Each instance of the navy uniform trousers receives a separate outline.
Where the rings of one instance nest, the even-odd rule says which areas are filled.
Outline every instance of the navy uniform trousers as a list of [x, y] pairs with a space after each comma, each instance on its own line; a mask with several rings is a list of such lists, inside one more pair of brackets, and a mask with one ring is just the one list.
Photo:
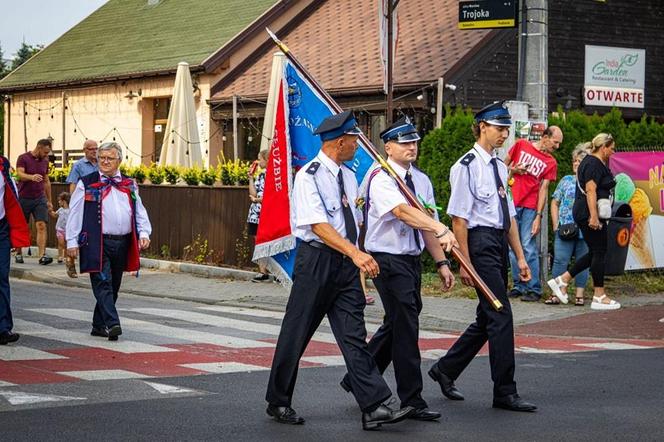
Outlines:
[[364, 315], [365, 300], [359, 278], [359, 270], [350, 259], [329, 248], [316, 248], [302, 241], [298, 247], [293, 277], [293, 284], [279, 336], [272, 365], [266, 396], [267, 403], [277, 406], [290, 406], [297, 376], [299, 362], [309, 342], [327, 313], [331, 328], [345, 361], [354, 395], [362, 411], [371, 412], [392, 394], [377, 368], [375, 362], [367, 348]]
[[[373, 356], [381, 374], [393, 362], [398, 395], [401, 401], [401, 407], [412, 406], [418, 409], [428, 407], [421, 395], [423, 385], [421, 371], [421, 358], [418, 345], [419, 329], [419, 314], [422, 309], [421, 290], [421, 263], [420, 256], [375, 253], [371, 254], [380, 266], [380, 273], [373, 281], [379, 293], [385, 312], [385, 319], [368, 344], [369, 350]], [[344, 380], [348, 383], [348, 377]]]
[[11, 247], [10, 242], [8, 221], [5, 216], [0, 222], [0, 333], [8, 332], [12, 330], [13, 324], [12, 314], [10, 304], [10, 287], [9, 283], [10, 261], [10, 253]]
[[126, 235], [103, 235], [103, 246], [102, 267], [101, 272], [90, 273], [90, 278], [93, 292], [97, 302], [94, 310], [92, 326], [96, 328], [101, 328], [110, 327], [120, 324], [119, 316], [115, 306], [122, 280], [124, 270], [126, 266], [128, 249], [131, 239], [131, 234]]
[[494, 385], [494, 398], [516, 393], [516, 385], [514, 381], [515, 368], [513, 322], [511, 307], [507, 296], [508, 248], [507, 236], [504, 230], [485, 227], [477, 227], [468, 231], [468, 249], [473, 267], [503, 305], [503, 310], [498, 313], [477, 289], [479, 303], [476, 313], [476, 321], [467, 328], [446, 354], [437, 363], [439, 370], [452, 379], [456, 379], [473, 359], [488, 340], [491, 374]]

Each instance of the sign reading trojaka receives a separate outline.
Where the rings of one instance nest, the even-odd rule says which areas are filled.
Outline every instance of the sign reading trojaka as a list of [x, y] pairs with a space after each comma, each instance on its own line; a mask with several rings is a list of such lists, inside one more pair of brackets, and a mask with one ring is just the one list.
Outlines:
[[459, 1], [459, 19], [458, 28], [462, 30], [469, 29], [503, 28], [516, 27], [517, 4], [517, 0], [477, 0], [473, 1]]
[[584, 101], [585, 105], [617, 107], [644, 108], [645, 64], [645, 49], [639, 49], [608, 47], [585, 45], [585, 66]]

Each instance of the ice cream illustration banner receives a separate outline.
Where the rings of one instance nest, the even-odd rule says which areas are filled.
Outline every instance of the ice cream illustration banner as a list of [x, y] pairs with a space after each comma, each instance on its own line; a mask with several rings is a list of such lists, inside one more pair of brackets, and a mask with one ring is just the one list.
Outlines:
[[610, 159], [610, 169], [616, 177], [615, 200], [628, 203], [632, 210], [633, 219], [631, 237], [626, 266], [626, 270], [645, 269], [649, 268], [664, 267], [664, 152], [621, 152], [613, 155]]

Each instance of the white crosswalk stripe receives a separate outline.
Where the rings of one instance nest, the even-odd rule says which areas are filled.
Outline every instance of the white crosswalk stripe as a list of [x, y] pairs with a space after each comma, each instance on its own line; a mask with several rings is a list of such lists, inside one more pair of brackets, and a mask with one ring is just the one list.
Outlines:
[[100, 348], [116, 351], [123, 353], [151, 353], [173, 351], [178, 351], [167, 347], [153, 345], [129, 340], [124, 340], [113, 342], [96, 337], [90, 336], [89, 332], [79, 332], [51, 327], [43, 324], [33, 322], [15, 318], [14, 323], [15, 329], [20, 330], [21, 334], [59, 341], [87, 347]]
[[[281, 326], [256, 322], [212, 315], [182, 310], [147, 308], [135, 308], [129, 310], [144, 314], [159, 316], [218, 327], [225, 328], [239, 329], [246, 331], [263, 333], [274, 336], [278, 336]], [[313, 335], [313, 340], [329, 343], [336, 343], [334, 337], [331, 333], [317, 332]]]
[[202, 363], [182, 364], [183, 367], [195, 369], [211, 373], [228, 373], [243, 372], [264, 371], [269, 369], [266, 367], [234, 362], [220, 362], [218, 363]]
[[[132, 319], [128, 318], [122, 318], [121, 322], [123, 326], [136, 332], [172, 336], [178, 339], [193, 342], [212, 344], [226, 347], [237, 348], [247, 348], [274, 347], [271, 343], [217, 334], [192, 330], [186, 330], [186, 332], [181, 328], [172, 327], [152, 322]], [[29, 309], [32, 311], [68, 319], [80, 320], [84, 321], [89, 319], [89, 313], [80, 310], [66, 309]], [[111, 346], [123, 342], [123, 340], [116, 342], [110, 342]]]
[[612, 350], [631, 350], [646, 349], [650, 349], [651, 347], [626, 343], [614, 342], [602, 342], [598, 343], [592, 343], [574, 344], [580, 347], [585, 347], [597, 349]]
[[0, 360], [7, 361], [43, 360], [50, 359], [66, 359], [66, 357], [59, 355], [23, 346], [18, 345], [16, 346], [7, 346], [0, 351]]
[[[283, 319], [284, 314], [283, 312], [263, 310], [242, 307], [226, 306], [212, 305], [214, 306], [207, 306], [199, 307], [200, 310], [215, 311], [215, 312], [226, 313], [281, 320]], [[458, 335], [426, 331], [420, 330], [419, 334], [421, 339], [430, 339], [457, 338]], [[370, 332], [375, 332], [379, 326], [378, 324], [371, 324], [367, 323], [367, 330]], [[322, 326], [329, 327], [329, 322], [326, 317], [321, 323]]]
[[73, 371], [67, 371], [59, 372], [59, 374], [84, 380], [101, 380], [124, 379], [131, 379], [148, 378], [149, 376], [124, 370], [114, 369], [109, 370], [95, 370]]

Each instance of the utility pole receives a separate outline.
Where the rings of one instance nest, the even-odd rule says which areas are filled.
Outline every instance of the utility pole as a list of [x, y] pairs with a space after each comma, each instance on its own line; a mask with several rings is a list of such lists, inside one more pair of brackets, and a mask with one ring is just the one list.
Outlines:
[[442, 114], [443, 104], [444, 82], [444, 77], [439, 77], [437, 85], [437, 89], [436, 116], [436, 121], [435, 128], [440, 128], [442, 124]]
[[546, 122], [548, 113], [548, 0], [521, 0], [521, 6], [520, 10], [521, 16], [519, 31], [520, 36], [519, 43], [519, 80], [516, 100], [529, 102], [529, 118], [535, 121]]
[[233, 99], [232, 103], [233, 107], [232, 113], [233, 111], [233, 159], [236, 160], [239, 158], [238, 137], [238, 117], [237, 106], [238, 102], [237, 99], [237, 95], [233, 95]]
[[66, 103], [67, 97], [65, 92], [62, 92], [62, 155], [61, 160], [62, 168], [66, 167], [68, 163], [68, 154], [66, 150], [66, 113], [67, 105]]
[[387, 100], [386, 121], [386, 125], [389, 126], [392, 124], [393, 112], [393, 66], [394, 62], [393, 58], [393, 34], [394, 12], [400, 0], [388, 0], [387, 17], [387, 65]]
[[[548, 118], [548, 0], [521, 0], [520, 12], [521, 16], [519, 31], [519, 68], [517, 94], [517, 100], [529, 102], [529, 120], [547, 123]], [[544, 207], [541, 222], [540, 233], [537, 238], [540, 262], [540, 274], [532, 277], [539, 277], [541, 281], [546, 281], [548, 277], [548, 200]]]

